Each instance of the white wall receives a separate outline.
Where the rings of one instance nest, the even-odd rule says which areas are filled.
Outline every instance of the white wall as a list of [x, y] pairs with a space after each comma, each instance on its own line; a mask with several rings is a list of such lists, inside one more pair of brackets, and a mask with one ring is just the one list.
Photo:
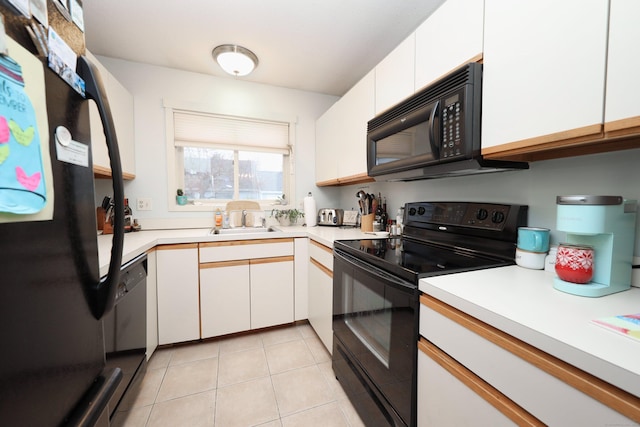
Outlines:
[[[341, 189], [340, 206], [349, 209], [357, 205], [355, 194], [359, 188], [365, 188], [366, 192], [377, 194], [379, 192], [386, 196], [391, 218], [395, 218], [396, 209], [407, 202], [436, 200], [443, 201], [480, 201], [529, 205], [529, 225], [550, 228], [552, 232], [552, 241], [556, 243], [564, 239], [564, 233], [556, 232], [556, 196], [576, 194], [611, 195], [620, 195], [626, 198], [640, 200], [640, 149], [530, 163], [529, 170], [411, 182], [373, 183], [366, 186], [352, 186]], [[640, 219], [636, 224], [636, 256], [640, 256]]]
[[[100, 61], [134, 96], [135, 117], [136, 179], [125, 183], [125, 192], [134, 208], [134, 216], [140, 219], [143, 228], [197, 226], [212, 226], [212, 212], [169, 212], [168, 207], [164, 100], [173, 103], [191, 105], [219, 113], [244, 116], [297, 118], [295, 155], [296, 169], [294, 207], [300, 208], [303, 198], [311, 190], [319, 206], [333, 206], [333, 201], [338, 193], [336, 189], [318, 189], [315, 185], [315, 120], [336, 101], [338, 97], [223, 78], [98, 56]], [[96, 199], [99, 203], [104, 196], [112, 194], [110, 181], [98, 180], [96, 184]], [[139, 197], [151, 197], [153, 211], [135, 211], [135, 200]]]

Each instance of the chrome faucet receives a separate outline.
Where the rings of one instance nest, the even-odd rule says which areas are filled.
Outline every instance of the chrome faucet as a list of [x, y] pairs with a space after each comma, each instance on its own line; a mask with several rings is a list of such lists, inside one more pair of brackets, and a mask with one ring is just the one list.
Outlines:
[[241, 217], [241, 224], [242, 228], [245, 228], [246, 226], [246, 220], [247, 212], [246, 210], [242, 210]]

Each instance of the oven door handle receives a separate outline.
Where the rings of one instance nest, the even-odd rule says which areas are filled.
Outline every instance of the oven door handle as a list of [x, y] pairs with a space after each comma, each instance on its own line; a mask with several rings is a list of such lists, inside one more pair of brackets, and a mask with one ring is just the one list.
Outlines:
[[399, 278], [371, 264], [364, 262], [357, 258], [351, 255], [334, 248], [334, 256], [338, 259], [349, 264], [354, 268], [362, 270], [379, 277], [393, 287], [408, 293], [415, 293], [417, 286], [408, 281]]

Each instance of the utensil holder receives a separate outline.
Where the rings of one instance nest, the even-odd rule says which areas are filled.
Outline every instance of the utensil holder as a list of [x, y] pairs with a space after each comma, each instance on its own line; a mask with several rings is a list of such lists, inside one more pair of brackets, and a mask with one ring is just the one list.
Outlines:
[[372, 232], [373, 230], [373, 225], [375, 214], [368, 214], [366, 215], [362, 215], [361, 218], [361, 231], [364, 232]]

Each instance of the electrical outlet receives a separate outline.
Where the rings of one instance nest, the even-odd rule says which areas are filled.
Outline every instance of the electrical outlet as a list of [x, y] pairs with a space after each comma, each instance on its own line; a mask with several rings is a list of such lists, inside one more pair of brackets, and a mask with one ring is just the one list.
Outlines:
[[140, 211], [148, 211], [152, 210], [152, 199], [150, 198], [138, 198], [137, 201], [137, 210]]

